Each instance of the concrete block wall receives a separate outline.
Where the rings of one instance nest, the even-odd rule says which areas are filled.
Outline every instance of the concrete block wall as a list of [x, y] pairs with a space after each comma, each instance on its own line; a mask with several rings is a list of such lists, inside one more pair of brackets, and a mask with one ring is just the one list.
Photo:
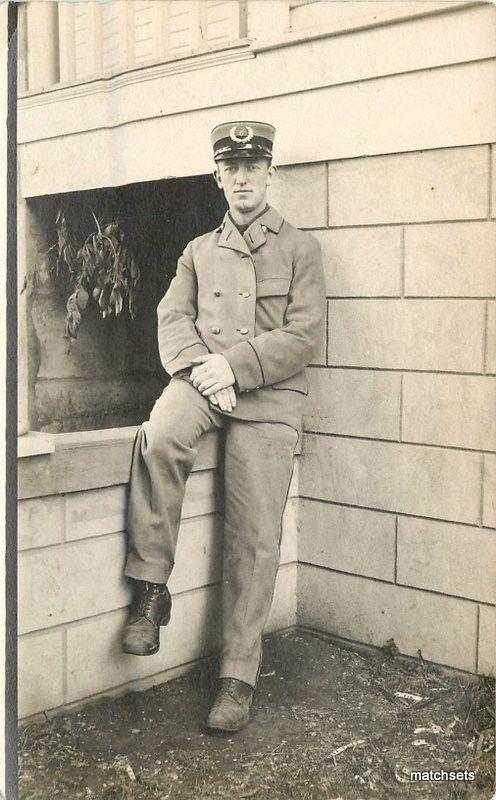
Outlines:
[[[21, 719], [45, 710], [60, 709], [107, 692], [142, 687], [163, 681], [189, 668], [191, 663], [219, 649], [221, 527], [218, 512], [219, 488], [216, 481], [216, 439], [213, 434], [202, 439], [196, 466], [188, 482], [177, 549], [177, 561], [169, 584], [173, 598], [173, 613], [170, 625], [162, 631], [161, 652], [149, 658], [138, 658], [121, 653], [119, 636], [126, 618], [130, 590], [123, 575], [125, 552], [125, 483], [128, 477], [132, 443], [132, 429], [98, 447], [98, 433], [59, 435], [54, 453], [27, 458], [20, 461], [21, 495], [19, 506], [19, 714]], [[267, 632], [296, 624], [297, 483], [296, 468], [284, 517], [280, 568]], [[56, 476], [56, 494], [50, 481], [43, 483], [38, 476], [53, 469]], [[103, 472], [85, 470], [84, 456], [93, 464], [100, 463]]]
[[298, 550], [298, 622], [345, 638], [380, 645], [393, 637], [402, 653], [422, 655], [429, 660], [470, 671], [495, 674], [496, 533], [495, 528], [496, 401], [495, 346], [496, 243], [494, 145], [470, 145], [283, 167], [271, 200], [293, 223], [312, 231], [322, 246], [327, 284], [327, 341], [310, 372], [310, 401], [306, 416], [301, 466]]

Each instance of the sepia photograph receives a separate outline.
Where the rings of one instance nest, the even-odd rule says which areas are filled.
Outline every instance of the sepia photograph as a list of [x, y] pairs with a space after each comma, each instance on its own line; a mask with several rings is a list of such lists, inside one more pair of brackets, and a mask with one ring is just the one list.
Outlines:
[[495, 797], [496, 543], [496, 4], [477, 0], [120, 0], [80, 1], [27, 0], [0, 7], [6, 79], [1, 91], [7, 139], [3, 154], [7, 204], [2, 263], [6, 263], [6, 452], [5, 613], [5, 745], [0, 766], [4, 800], [490, 800]]

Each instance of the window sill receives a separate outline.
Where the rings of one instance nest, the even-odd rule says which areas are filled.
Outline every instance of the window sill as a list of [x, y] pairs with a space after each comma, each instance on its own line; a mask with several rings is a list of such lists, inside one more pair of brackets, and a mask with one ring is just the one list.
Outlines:
[[[133, 445], [137, 426], [69, 433], [49, 434], [30, 432], [18, 437], [18, 499], [24, 499], [54, 495], [124, 484], [129, 481]], [[192, 472], [215, 469], [218, 463], [219, 434], [216, 430], [203, 435], [199, 443], [197, 456]], [[295, 451], [296, 456], [302, 455], [301, 439]]]
[[46, 434], [33, 431], [29, 431], [24, 434], [18, 436], [18, 442], [17, 453], [18, 459], [47, 454], [54, 452], [55, 448], [54, 438], [53, 434]]
[[95, 445], [132, 442], [137, 430], [137, 425], [128, 427], [55, 434], [30, 431], [18, 436], [18, 459], [50, 454], [60, 450], [75, 449], [86, 447], [91, 447]]
[[[125, 484], [129, 479], [133, 444], [137, 426], [71, 433], [49, 434], [29, 432], [18, 439], [18, 475], [19, 479], [18, 498], [23, 499], [68, 493]], [[218, 438], [215, 431], [204, 436], [199, 444], [198, 454], [193, 471], [215, 469], [218, 459]]]

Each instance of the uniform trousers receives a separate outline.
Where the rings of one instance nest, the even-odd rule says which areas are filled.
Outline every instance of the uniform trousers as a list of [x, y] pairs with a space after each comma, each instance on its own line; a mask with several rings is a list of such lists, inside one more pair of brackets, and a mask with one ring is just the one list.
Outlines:
[[297, 431], [288, 424], [241, 420], [218, 411], [186, 379], [172, 379], [153, 408], [149, 420], [138, 430], [133, 453], [128, 505], [128, 527], [129, 546], [125, 574], [130, 578], [166, 584], [173, 567], [186, 481], [196, 458], [198, 440], [206, 431], [222, 428], [224, 437], [224, 500], [221, 656], [219, 677], [233, 677], [255, 686], [260, 661], [262, 632], [271, 607], [279, 559], [282, 519], [293, 468], [293, 458], [298, 436]]

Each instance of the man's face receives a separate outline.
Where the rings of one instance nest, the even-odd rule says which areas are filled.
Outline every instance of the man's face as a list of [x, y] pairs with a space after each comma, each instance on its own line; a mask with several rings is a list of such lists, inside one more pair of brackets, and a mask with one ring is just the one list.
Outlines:
[[227, 201], [231, 210], [235, 210], [242, 214], [246, 214], [258, 208], [265, 200], [267, 188], [271, 181], [275, 168], [269, 164], [268, 158], [234, 158], [217, 161], [217, 169], [214, 173], [217, 184], [224, 192]]

